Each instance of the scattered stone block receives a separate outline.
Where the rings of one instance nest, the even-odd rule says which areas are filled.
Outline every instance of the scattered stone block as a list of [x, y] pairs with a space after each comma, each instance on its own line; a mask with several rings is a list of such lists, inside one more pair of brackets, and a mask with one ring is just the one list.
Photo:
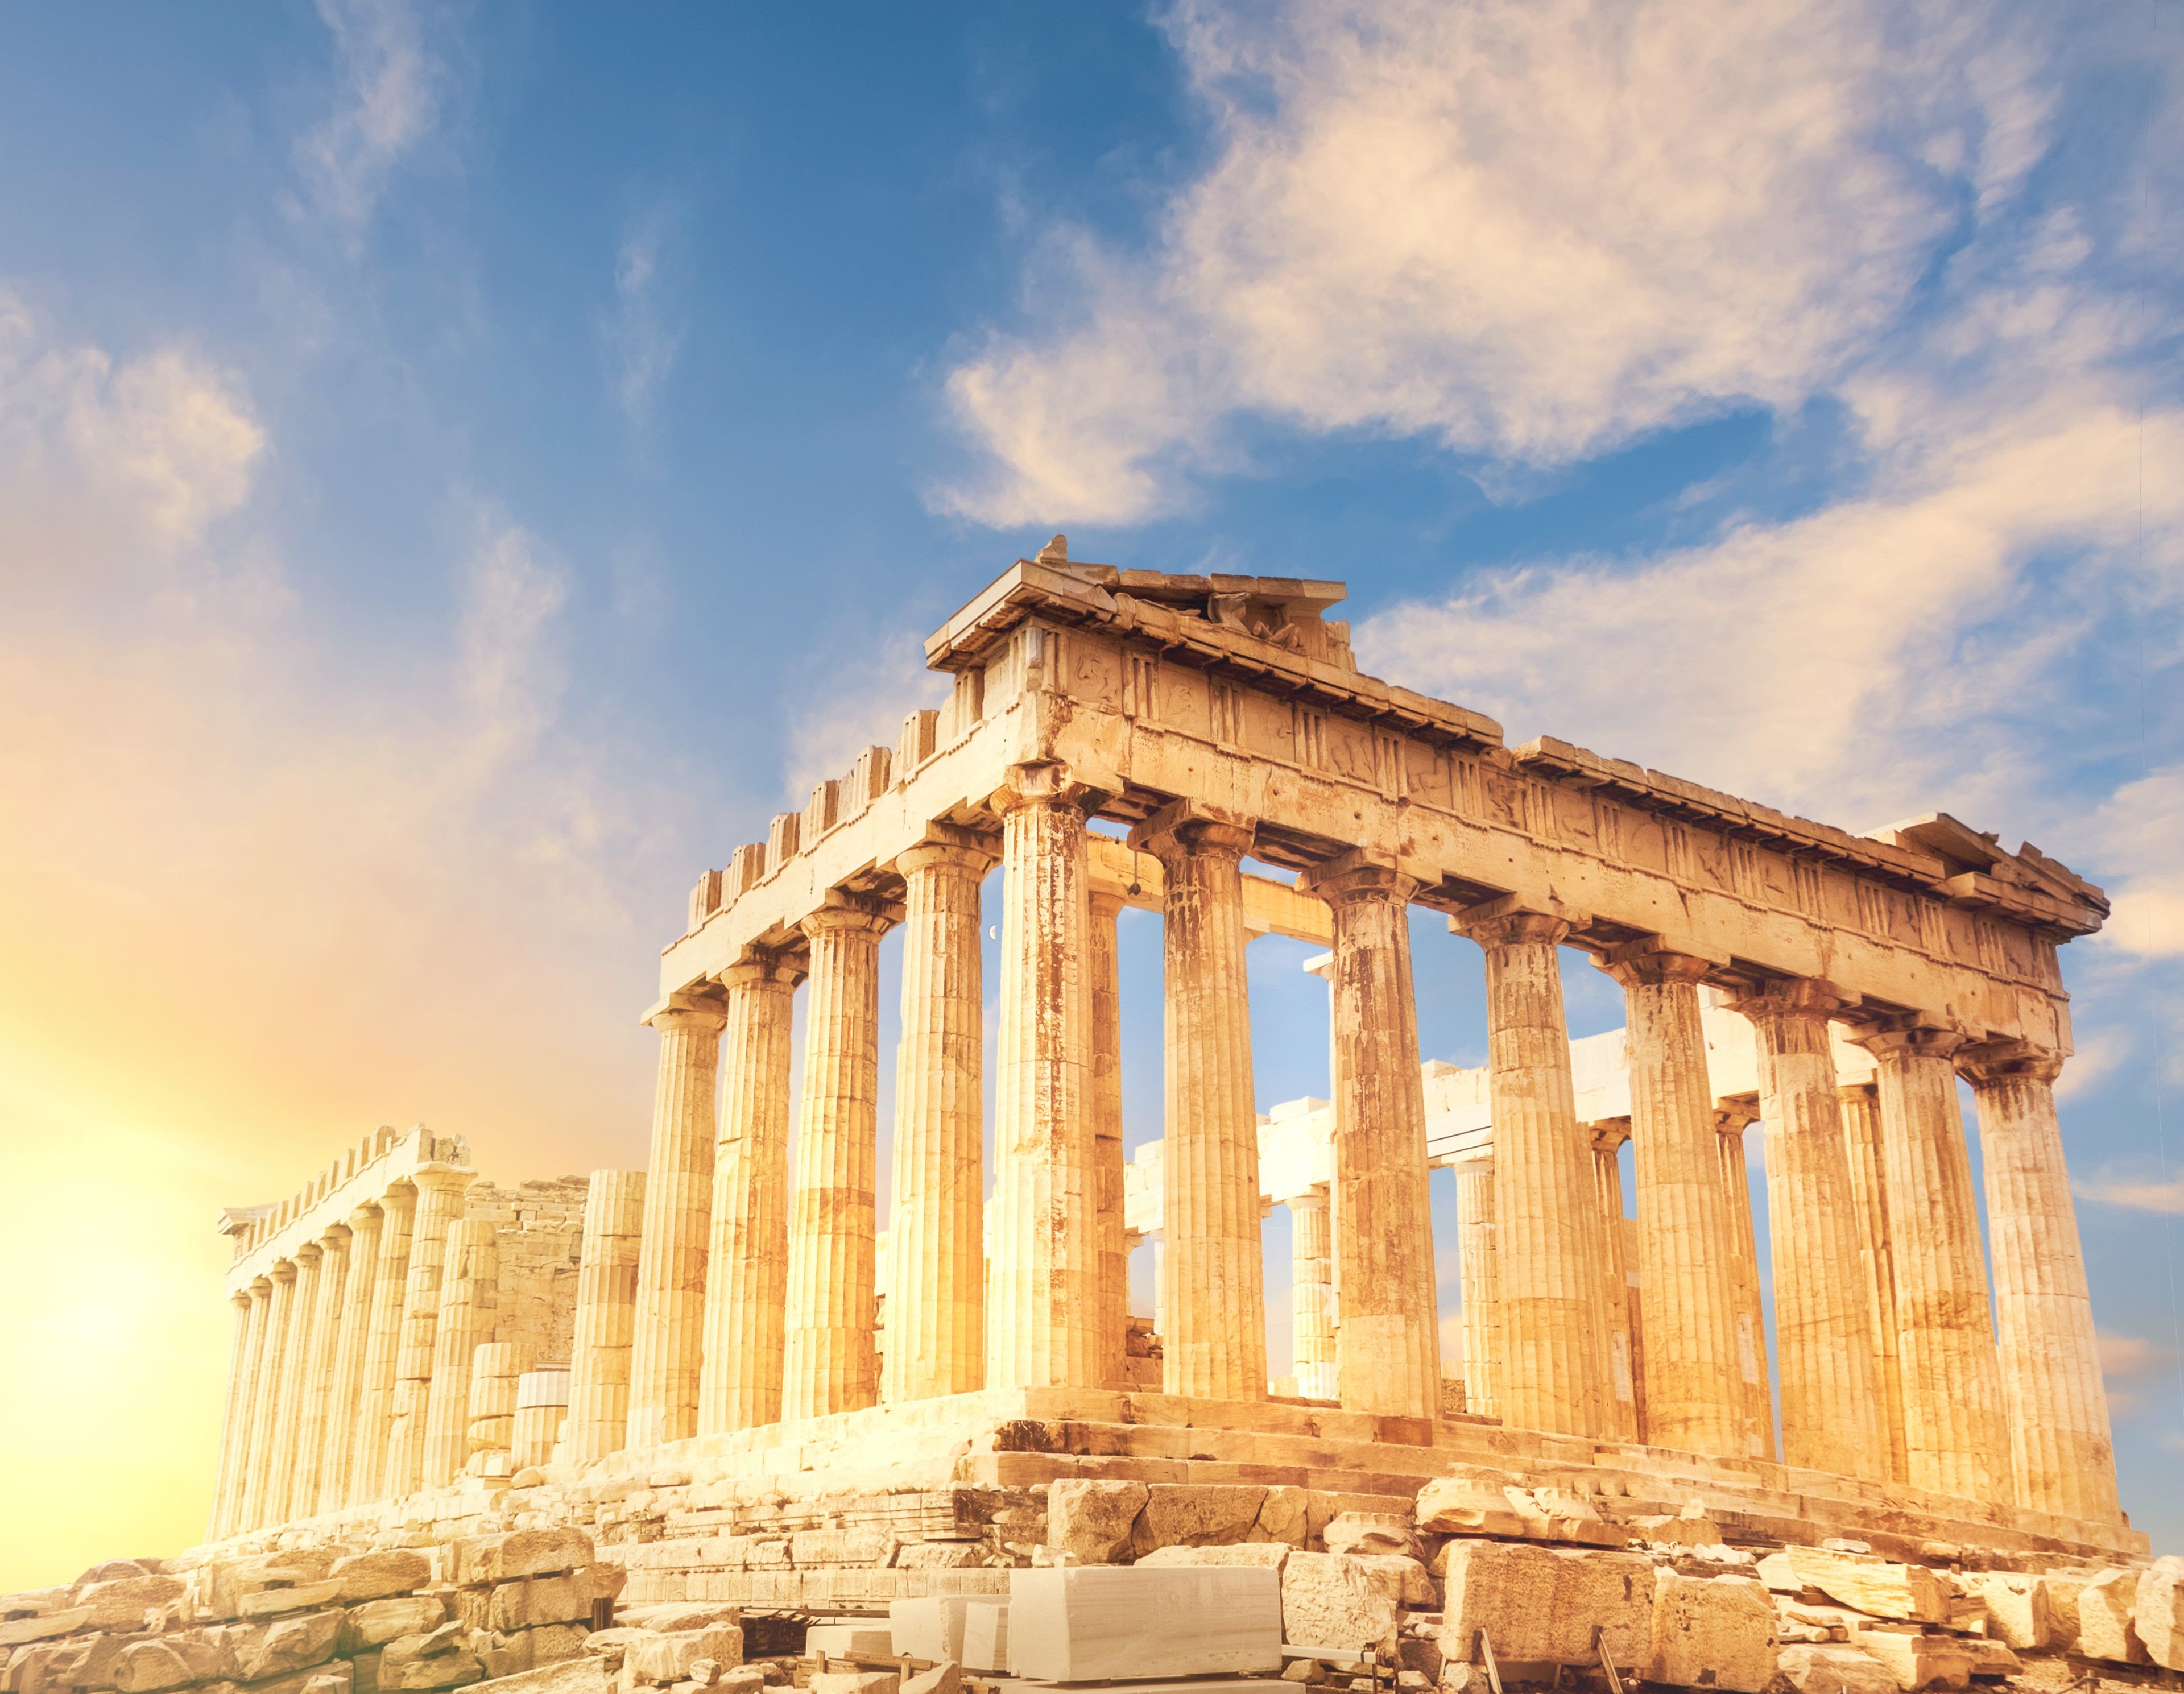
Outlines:
[[1787, 1563], [1802, 1584], [1817, 1588], [1839, 1602], [1874, 1617], [1920, 1623], [1946, 1623], [1947, 1607], [1933, 1572], [1922, 1566], [1904, 1564], [1865, 1554], [1794, 1546], [1784, 1550]]
[[1637, 1555], [1480, 1541], [1451, 1542], [1446, 1569], [1440, 1649], [1449, 1659], [1471, 1661], [1479, 1630], [1485, 1629], [1495, 1652], [1501, 1658], [1567, 1663], [1596, 1663], [1593, 1630], [1600, 1628], [1602, 1642], [1617, 1665], [1641, 1665], [1650, 1654], [1654, 1578], [1651, 1562]]
[[1148, 1485], [1148, 1497], [1134, 1525], [1131, 1546], [1139, 1556], [1163, 1546], [1226, 1545], [1246, 1541], [1256, 1524], [1266, 1492], [1263, 1486], [1240, 1485], [1155, 1484]]
[[2138, 1580], [2132, 1622], [2147, 1653], [2153, 1662], [2171, 1670], [2184, 1670], [2184, 1557], [2170, 1556], [2158, 1559]]
[[343, 1626], [343, 1613], [337, 1608], [280, 1619], [265, 1625], [237, 1630], [226, 1650], [231, 1674], [242, 1681], [254, 1681], [308, 1668], [332, 1658]]
[[1163, 1568], [1223, 1566], [1266, 1569], [1279, 1573], [1296, 1550], [1285, 1542], [1247, 1542], [1235, 1546], [1198, 1547], [1176, 1546], [1156, 1549], [1137, 1561], [1138, 1568]]
[[482, 1683], [478, 1686], [492, 1691], [492, 1694], [610, 1694], [611, 1683], [603, 1661], [593, 1658], [580, 1657]]
[[1282, 1584], [1272, 1571], [1234, 1567], [1139, 1568], [1089, 1567], [1014, 1572], [1010, 1594], [1011, 1674], [1039, 1680], [1145, 1680], [1216, 1674], [1240, 1674], [1276, 1671], [1282, 1665]]
[[220, 1676], [223, 1655], [216, 1644], [208, 1641], [179, 1635], [132, 1643], [117, 1655], [113, 1669], [114, 1686], [118, 1694], [159, 1694]]
[[584, 1619], [589, 1616], [593, 1594], [588, 1571], [582, 1570], [499, 1584], [489, 1589], [471, 1589], [461, 1593], [460, 1614], [467, 1627], [502, 1632]]
[[445, 1604], [437, 1595], [412, 1595], [362, 1602], [348, 1609], [339, 1651], [348, 1656], [385, 1645], [404, 1635], [427, 1634], [447, 1621]]
[[13, 1647], [65, 1635], [78, 1629], [89, 1627], [93, 1613], [92, 1608], [83, 1606], [0, 1622], [0, 1647]]
[[1282, 1639], [1295, 1644], [1357, 1652], [1370, 1645], [1384, 1653], [1393, 1653], [1398, 1633], [1401, 1590], [1362, 1558], [1349, 1554], [1298, 1552], [1290, 1553], [1280, 1574]]
[[1072, 1552], [1087, 1563], [1109, 1563], [1128, 1557], [1131, 1550], [1133, 1528], [1150, 1495], [1147, 1485], [1139, 1482], [1070, 1479], [1054, 1482], [1049, 1490], [1046, 1545], [1056, 1549]]
[[667, 1632], [722, 1625], [737, 1625], [742, 1622], [741, 1608], [721, 1602], [687, 1602], [667, 1603], [635, 1609], [626, 1614], [630, 1622], [654, 1630]]
[[[712, 1658], [724, 1664], [740, 1664], [744, 1658], [742, 1630], [738, 1626], [715, 1625], [702, 1629], [666, 1632], [649, 1630], [627, 1644], [624, 1657], [624, 1673], [633, 1680], [659, 1685], [669, 1685], [688, 1680], [690, 1667], [700, 1659]], [[882, 1642], [886, 1641], [885, 1631], [872, 1631]]]
[[2001, 1641], [1977, 1637], [1958, 1639], [1953, 1645], [1965, 1653], [1970, 1662], [1970, 1674], [1973, 1678], [2004, 1679], [2021, 1674], [2024, 1668], [2023, 1663], [2008, 1646]]
[[1963, 1689], [1969, 1686], [1973, 1663], [1971, 1656], [1958, 1643], [1942, 1637], [1886, 1630], [1864, 1630], [1857, 1635], [1852, 1644], [1886, 1669], [1903, 1694], [1930, 1688]]
[[409, 1594], [426, 1585], [432, 1580], [430, 1563], [419, 1553], [404, 1549], [392, 1549], [344, 1557], [335, 1562], [327, 1574], [339, 1584], [339, 1597], [343, 1603], [351, 1604]]
[[567, 1528], [530, 1530], [457, 1541], [450, 1550], [450, 1579], [457, 1586], [471, 1586], [572, 1571], [592, 1564], [593, 1554], [590, 1538], [581, 1530]]
[[264, 1589], [240, 1596], [237, 1613], [247, 1621], [265, 1619], [295, 1612], [315, 1610], [339, 1603], [342, 1585], [338, 1580], [326, 1580], [297, 1585]]
[[2048, 1584], [2042, 1577], [2014, 1573], [1988, 1572], [1964, 1574], [1956, 1580], [1982, 1606], [1987, 1635], [2014, 1649], [2036, 1650], [2046, 1647], [2055, 1636], [2054, 1621]]
[[91, 1610], [90, 1627], [107, 1630], [131, 1630], [142, 1627], [146, 1611], [182, 1597], [187, 1585], [179, 1579], [164, 1575], [141, 1575], [84, 1584], [75, 1593], [76, 1606]]
[[90, 1584], [164, 1574], [164, 1562], [156, 1559], [120, 1559], [103, 1562], [92, 1568], [79, 1577], [75, 1585], [80, 1587]]
[[922, 1660], [961, 1663], [963, 1652], [965, 1623], [970, 1602], [967, 1596], [932, 1596], [892, 1600], [889, 1606], [889, 1652], [897, 1655], [906, 1654]]
[[1651, 1652], [1644, 1677], [1648, 1680], [1695, 1688], [1709, 1686], [1744, 1694], [1761, 1694], [1776, 1674], [1778, 1645], [1775, 1608], [1767, 1589], [1756, 1580], [1734, 1576], [1691, 1578], [1663, 1569], [1656, 1572], [1651, 1623]]
[[483, 1680], [483, 1666], [468, 1649], [462, 1625], [452, 1621], [424, 1634], [398, 1637], [381, 1649], [376, 1676], [377, 1687], [385, 1694], [392, 1691], [435, 1691], [459, 1686]]
[[[549, 1665], [582, 1654], [589, 1631], [581, 1624], [558, 1623], [503, 1634], [483, 1632], [474, 1633], [472, 1650], [480, 1658], [489, 1679], [497, 1679]], [[478, 1646], [480, 1641], [490, 1641], [490, 1646]]]
[[839, 1672], [829, 1671], [812, 1674], [809, 1685], [810, 1694], [897, 1694], [899, 1675], [892, 1672], [861, 1671]]
[[961, 1686], [962, 1671], [961, 1665], [950, 1660], [937, 1663], [930, 1669], [912, 1676], [901, 1685], [900, 1694], [958, 1694]]
[[834, 1656], [888, 1658], [893, 1653], [890, 1628], [855, 1624], [815, 1624], [807, 1630], [805, 1650], [807, 1656], [823, 1652]]
[[2076, 1599], [2080, 1625], [2075, 1648], [2081, 1655], [2126, 1663], [2148, 1663], [2147, 1648], [2137, 1631], [2134, 1618], [2140, 1573], [2130, 1569], [2106, 1569], [2081, 1588]]
[[981, 1674], [1006, 1673], [1009, 1669], [1008, 1604], [1006, 1601], [972, 1599], [966, 1613], [962, 1665], [968, 1671]]
[[766, 1669], [759, 1665], [746, 1664], [725, 1669], [717, 1686], [724, 1694], [758, 1694], [766, 1685]]
[[1418, 1559], [1422, 1551], [1409, 1522], [1390, 1513], [1341, 1513], [1329, 1521], [1323, 1532], [1323, 1541], [1328, 1552], [1401, 1556]]
[[1426, 1533], [1499, 1535], [1519, 1539], [1525, 1532], [1524, 1520], [1512, 1509], [1502, 1484], [1463, 1474], [1429, 1480], [1418, 1494], [1414, 1516], [1417, 1529]]
[[53, 1612], [69, 1609], [74, 1591], [69, 1585], [25, 1591], [0, 1596], [0, 1619], [44, 1615]]
[[1568, 1490], [1551, 1486], [1528, 1488], [1511, 1485], [1504, 1490], [1506, 1501], [1522, 1521], [1527, 1538], [1618, 1548], [1629, 1539], [1625, 1528], [1608, 1523], [1590, 1500]]
[[1893, 1674], [1875, 1659], [1850, 1647], [1801, 1646], [1784, 1647], [1778, 1659], [1779, 1670], [1797, 1694], [1898, 1694]]
[[1268, 1486], [1251, 1534], [1251, 1541], [1280, 1543], [1301, 1548], [1307, 1539], [1309, 1526], [1309, 1491], [1299, 1486], [1281, 1485]]

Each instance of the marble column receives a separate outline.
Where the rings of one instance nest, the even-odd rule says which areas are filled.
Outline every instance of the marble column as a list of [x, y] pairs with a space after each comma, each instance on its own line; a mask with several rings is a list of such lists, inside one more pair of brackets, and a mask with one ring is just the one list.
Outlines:
[[1958, 1056], [1958, 1068], [1972, 1084], [1980, 1126], [1989, 1240], [1992, 1255], [2002, 1385], [2008, 1408], [2017, 1502], [2023, 1507], [2106, 1525], [2120, 1521], [2114, 1452], [2081, 1243], [2053, 1091], [2062, 1056], [2016, 1043], [1997, 1043], [1968, 1049]]
[[1500, 1279], [1496, 1238], [1494, 1162], [1490, 1153], [1455, 1165], [1457, 1197], [1459, 1276], [1466, 1411], [1471, 1414], [1500, 1417], [1495, 1368], [1501, 1349]]
[[635, 1450], [686, 1438], [696, 1432], [716, 1124], [716, 1106], [719, 1040], [725, 1019], [718, 1000], [710, 992], [673, 994], [646, 1019], [661, 1037], [634, 1324], [627, 1446]]
[[1330, 1279], [1332, 1248], [1329, 1197], [1324, 1185], [1291, 1197], [1288, 1201], [1292, 1229], [1292, 1352], [1298, 1395], [1310, 1399], [1334, 1400], [1339, 1395]]
[[1122, 1097], [1118, 921], [1124, 902], [1117, 896], [1096, 893], [1090, 895], [1090, 984], [1092, 1034], [1091, 1093], [1093, 1119], [1101, 1322], [1101, 1383], [1112, 1389], [1128, 1387], [1128, 1248], [1125, 1240], [1125, 1163]]
[[1336, 1347], [1340, 1398], [1346, 1409], [1420, 1418], [1437, 1418], [1440, 1407], [1439, 1336], [1427, 1181], [1425, 1122], [1410, 952], [1408, 906], [1418, 882], [1355, 849], [1301, 874], [1298, 884], [1329, 902], [1333, 924], [1334, 1181], [1331, 1198], [1334, 1272], [1339, 1302]]
[[298, 1269], [293, 1261], [277, 1261], [268, 1272], [270, 1289], [265, 1340], [260, 1351], [254, 1403], [250, 1458], [237, 1529], [248, 1531], [277, 1520], [277, 1510], [272, 1503], [276, 1448], [280, 1444], [280, 1389], [285, 1368]]
[[1631, 1136], [1629, 1119], [1614, 1119], [1583, 1126], [1591, 1136], [1595, 1201], [1599, 1213], [1601, 1257], [1600, 1323], [1607, 1357], [1612, 1400], [1606, 1407], [1606, 1432], [1613, 1439], [1630, 1442], [1644, 1439], [1638, 1415], [1637, 1359], [1630, 1314], [1630, 1283], [1623, 1229], [1624, 1218], [1619, 1149]]
[[415, 1185], [407, 1180], [391, 1185], [380, 1201], [382, 1220], [351, 1449], [350, 1479], [343, 1504], [361, 1504], [386, 1498], [387, 1463], [392, 1437], [395, 1383], [407, 1298], [408, 1275], [417, 1201]]
[[1886, 1478], [1888, 1451], [1875, 1351], [1858, 1248], [1858, 1231], [1828, 1023], [1841, 1002], [1817, 981], [1782, 979], [1731, 1003], [1752, 1023], [1758, 1042], [1785, 1463], [1872, 1481]]
[[878, 945], [891, 919], [876, 900], [834, 893], [830, 905], [801, 921], [810, 944], [810, 971], [797, 1146], [791, 1201], [784, 1346], [783, 1418], [811, 1418], [872, 1405], [878, 1400], [875, 1291], [878, 985]]
[[1747, 1456], [1746, 1405], [1738, 1360], [1736, 1270], [1697, 989], [1708, 962], [1642, 943], [1615, 950], [1602, 963], [1624, 989], [1640, 1263], [1639, 1305], [1646, 1350], [1646, 1440], [1652, 1445], [1727, 1457]]
[[354, 1458], [354, 1437], [365, 1365], [377, 1275], [383, 1213], [377, 1205], [364, 1205], [350, 1212], [348, 1265], [325, 1407], [317, 1491], [311, 1511], [321, 1513], [337, 1510], [348, 1502]]
[[309, 1349], [304, 1361], [297, 1418], [297, 1454], [285, 1514], [291, 1518], [308, 1518], [317, 1511], [324, 1453], [326, 1446], [329, 1399], [340, 1338], [340, 1323], [345, 1307], [351, 1252], [351, 1230], [346, 1223], [331, 1225], [319, 1242], [321, 1253]]
[[1900, 1483], [1908, 1481], [1892, 1229], [1886, 1184], [1886, 1159], [1877, 1084], [1841, 1084], [1838, 1093], [1858, 1228], [1860, 1256], [1865, 1291], [1874, 1330], [1885, 1428], [1889, 1447], [1887, 1479]]
[[410, 1246], [408, 1274], [394, 1377], [392, 1422], [383, 1490], [385, 1498], [399, 1499], [416, 1491], [425, 1478], [426, 1430], [448, 1234], [464, 1208], [464, 1195], [475, 1174], [442, 1165], [421, 1166], [411, 1176], [419, 1195]]
[[1714, 1115], [1719, 1175], [1728, 1223], [1729, 1255], [1735, 1291], [1733, 1312], [1740, 1438], [1728, 1454], [1773, 1460], [1776, 1456], [1773, 1396], [1766, 1336], [1764, 1302], [1759, 1272], [1745, 1137], [1758, 1112], [1740, 1104], [1725, 1106], [1718, 1103]]
[[895, 864], [905, 883], [900, 1038], [897, 1054], [888, 1293], [880, 1398], [891, 1402], [972, 1391], [984, 1379], [983, 1032], [980, 885], [994, 855], [969, 841], [928, 841], [899, 855]]
[[263, 1299], [254, 1297], [253, 1288], [244, 1288], [230, 1296], [236, 1319], [227, 1396], [224, 1417], [220, 1462], [206, 1539], [220, 1539], [231, 1531], [240, 1479], [248, 1459], [254, 1363], [252, 1347], [262, 1340]]
[[769, 1424], [781, 1417], [784, 1356], [783, 1313], [788, 1278], [791, 1051], [794, 992], [805, 972], [801, 959], [754, 950], [749, 956], [722, 973], [726, 1024], [722, 1045], [722, 1089], [705, 1306], [698, 1429], [710, 1435]]
[[988, 1316], [987, 1387], [1098, 1386], [1106, 1378], [1090, 1056], [1092, 1024], [1085, 818], [1099, 797], [1056, 763], [1016, 766], [990, 803], [1003, 818], [1003, 913], [995, 1078], [995, 1204]]
[[430, 1392], [425, 1426], [422, 1477], [427, 1487], [447, 1487], [462, 1474], [468, 1450], [472, 1358], [477, 1346], [492, 1337], [498, 1318], [499, 1255], [497, 1230], [488, 1219], [463, 1218], [452, 1224], [448, 1234], [438, 1317], [435, 1330]]
[[1490, 1095], [1494, 1124], [1502, 1324], [1498, 1398], [1506, 1423], [1546, 1432], [1603, 1436], [1617, 1428], [1608, 1329], [1602, 1307], [1604, 1245], [1590, 1146], [1576, 1120], [1557, 950], [1570, 926], [1553, 915], [1518, 909], [1498, 900], [1451, 919], [1451, 928], [1477, 941], [1485, 954]]
[[1130, 845], [1156, 856], [1163, 866], [1165, 1116], [1162, 1229], [1167, 1243], [1168, 1329], [1164, 1337], [1164, 1391], [1199, 1399], [1263, 1400], [1267, 1390], [1260, 1187], [1245, 957], [1241, 860], [1253, 843], [1251, 821], [1187, 800], [1173, 803], [1132, 830]]
[[273, 1451], [267, 1472], [265, 1524], [282, 1524], [292, 1518], [292, 1501], [303, 1441], [311, 1370], [315, 1359], [316, 1327], [323, 1248], [315, 1240], [298, 1245], [295, 1254], [296, 1274], [287, 1318], [287, 1334], [276, 1390]]
[[[585, 1464], [620, 1450], [626, 1436], [632, 1349], [646, 1174], [637, 1171], [601, 1170], [590, 1173], [583, 1217], [577, 1296], [572, 1323], [568, 1443], [571, 1462]], [[719, 1273], [721, 1261], [716, 1257], [709, 1266], [709, 1275]], [[717, 1228], [722, 1213], [716, 1205], [713, 1218]]]
[[530, 1366], [530, 1349], [525, 1343], [484, 1341], [476, 1346], [471, 1360], [471, 1384], [463, 1472], [473, 1475], [509, 1475], [515, 1468], [509, 1460], [514, 1448], [514, 1432], [520, 1379]]

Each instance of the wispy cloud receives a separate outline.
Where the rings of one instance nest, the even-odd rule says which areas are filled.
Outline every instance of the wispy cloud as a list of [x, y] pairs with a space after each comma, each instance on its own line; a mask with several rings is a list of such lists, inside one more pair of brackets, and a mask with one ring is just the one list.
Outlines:
[[313, 208], [320, 215], [353, 231], [370, 221], [394, 167], [435, 125], [443, 95], [444, 69], [426, 47], [422, 20], [410, 0], [318, 0], [319, 14], [333, 36], [340, 62], [337, 108], [297, 143], [298, 164]]
[[2156, 1176], [2132, 1176], [2117, 1173], [2104, 1168], [2091, 1179], [2073, 1182], [2072, 1191], [2077, 1197], [2126, 1209], [2184, 1217], [2184, 1179]]
[[2142, 1337], [2102, 1330], [2097, 1335], [2100, 1366], [2112, 1415], [2119, 1418], [2135, 1417], [2147, 1409], [2150, 1395], [2166, 1398], [2166, 1392], [2176, 1385], [2177, 1353], [2176, 1348]]
[[671, 202], [660, 201], [631, 221], [617, 248], [614, 272], [616, 309], [608, 331], [613, 392], [618, 405], [631, 425], [642, 431], [650, 426], [660, 393], [680, 356], [686, 328], [672, 311], [666, 268], [671, 261], [680, 218]]

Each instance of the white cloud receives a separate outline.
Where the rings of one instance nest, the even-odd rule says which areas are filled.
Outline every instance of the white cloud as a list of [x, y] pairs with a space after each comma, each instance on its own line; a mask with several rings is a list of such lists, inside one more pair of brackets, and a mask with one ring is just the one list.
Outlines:
[[2184, 956], [2184, 766], [2169, 765], [2119, 788], [2101, 809], [2096, 825], [2105, 844], [2104, 861], [2124, 875], [2112, 891], [2114, 909], [2103, 936], [2111, 945], [2140, 957]]
[[1317, 432], [1356, 429], [1421, 435], [1504, 462], [1559, 463], [1740, 398], [1785, 408], [1836, 383], [1892, 330], [1972, 198], [1990, 207], [2011, 196], [2046, 147], [2053, 103], [2034, 48], [1992, 8], [1930, 6], [1907, 17], [1875, 4], [1530, 3], [1233, 6], [1201, 0], [1176, 14], [1172, 34], [1214, 131], [1213, 163], [1168, 202], [1153, 253], [1132, 259], [1068, 230], [1051, 233], [1028, 279], [1028, 327], [991, 338], [950, 374], [949, 401], [987, 461], [983, 471], [935, 494], [936, 504], [986, 522], [1145, 519], [1186, 499], [1190, 474], [1228, 464], [1227, 421], [1249, 412]]
[[630, 225], [617, 250], [614, 277], [616, 307], [609, 331], [616, 399], [631, 424], [641, 429], [649, 425], [660, 391], [671, 375], [682, 349], [684, 327], [670, 316], [662, 297], [666, 286], [662, 273], [675, 221], [671, 208], [658, 204]]
[[2072, 1192], [2080, 1198], [2126, 1209], [2184, 1217], [2184, 1179], [2118, 1173], [2105, 1167], [2091, 1179], [2072, 1183]]
[[426, 49], [421, 18], [407, 0], [317, 0], [320, 16], [333, 35], [342, 64], [338, 107], [298, 143], [298, 163], [320, 215], [354, 229], [370, 220], [393, 167], [434, 126], [442, 98], [442, 68]]

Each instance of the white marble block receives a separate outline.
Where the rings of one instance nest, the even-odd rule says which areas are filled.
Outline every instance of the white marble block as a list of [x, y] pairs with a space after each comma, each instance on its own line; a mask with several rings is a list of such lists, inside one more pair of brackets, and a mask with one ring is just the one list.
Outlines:
[[934, 1596], [892, 1600], [889, 1606], [889, 1626], [893, 1653], [936, 1662], [949, 1661], [964, 1664], [967, 1616], [972, 1602], [968, 1596]]
[[812, 1624], [806, 1632], [805, 1654], [824, 1652], [831, 1656], [844, 1656], [885, 1659], [893, 1656], [890, 1630], [886, 1627], [858, 1624]]
[[1011, 1669], [1016, 1675], [1058, 1682], [1275, 1671], [1282, 1667], [1280, 1579], [1270, 1569], [1236, 1567], [1086, 1567], [1017, 1570], [1011, 1575]]
[[1010, 1671], [1009, 1602], [1001, 1600], [972, 1598], [967, 1602], [964, 1624], [961, 1665], [965, 1670], [983, 1674], [1004, 1674]]

